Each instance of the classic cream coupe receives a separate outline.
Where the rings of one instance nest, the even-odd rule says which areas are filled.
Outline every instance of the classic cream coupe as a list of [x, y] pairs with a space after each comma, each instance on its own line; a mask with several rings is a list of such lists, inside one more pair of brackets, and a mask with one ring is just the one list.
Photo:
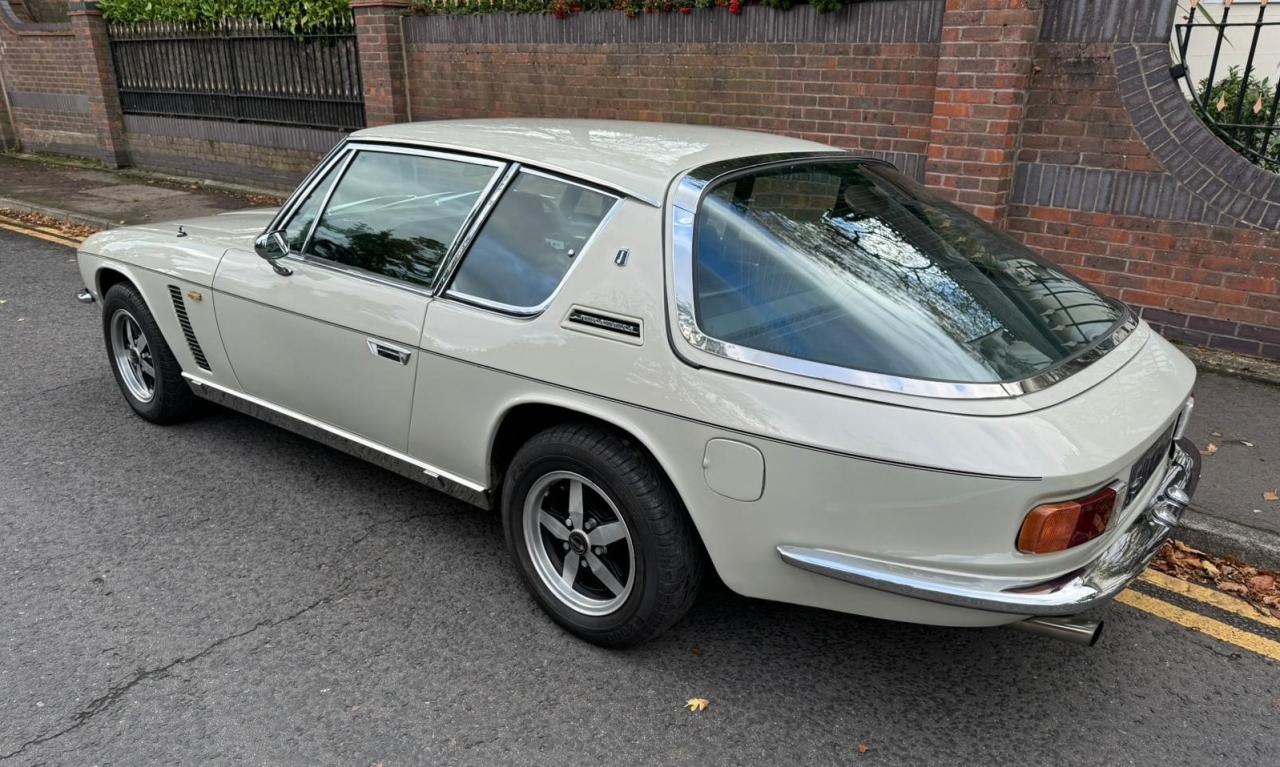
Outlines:
[[83, 302], [100, 302], [108, 359], [127, 402], [143, 419], [166, 424], [186, 417], [200, 396], [319, 439], [502, 515], [510, 554], [534, 598], [566, 629], [592, 642], [621, 647], [653, 637], [685, 615], [710, 567], [740, 594], [895, 620], [950, 626], [1012, 625], [1092, 644], [1102, 624], [1076, 615], [1106, 602], [1138, 575], [1179, 520], [1199, 476], [1198, 452], [1181, 436], [1192, 407], [1193, 365], [1124, 306], [1091, 290], [994, 229], [925, 190], [883, 162], [797, 139], [707, 127], [577, 120], [478, 120], [397, 125], [355, 132], [331, 152], [280, 208], [113, 230], [90, 237], [79, 252]]

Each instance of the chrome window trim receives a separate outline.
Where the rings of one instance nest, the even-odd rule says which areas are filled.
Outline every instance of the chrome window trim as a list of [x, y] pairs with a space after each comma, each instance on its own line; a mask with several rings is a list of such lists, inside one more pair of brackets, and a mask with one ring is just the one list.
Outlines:
[[[332, 186], [327, 190], [316, 217], [312, 222], [300, 251], [291, 251], [284, 258], [378, 284], [397, 288], [428, 297], [436, 295], [435, 286], [479, 211], [487, 206], [497, 184], [505, 175], [507, 163], [483, 157], [473, 157], [432, 150], [349, 141], [343, 147], [345, 151], [333, 159], [322, 173], [310, 178], [305, 193], [295, 193], [296, 199], [289, 203], [296, 209], [311, 191], [327, 174], [330, 168], [337, 168], [337, 175]], [[475, 165], [492, 167], [494, 172], [479, 193], [476, 200], [450, 244], [430, 285], [421, 285], [327, 259], [306, 252], [310, 247], [320, 220], [329, 207], [332, 197], [360, 152], [410, 155]], [[286, 220], [291, 219], [296, 210], [290, 209]]]
[[[698, 208], [707, 191], [725, 178], [747, 170], [756, 170], [774, 165], [827, 161], [841, 159], [867, 164], [893, 165], [880, 159], [858, 157], [841, 151], [750, 156], [717, 162], [690, 170], [677, 184], [672, 203], [671, 259], [675, 320], [680, 336], [692, 347], [710, 355], [788, 374], [867, 389], [942, 399], [991, 399], [1016, 397], [1042, 390], [1080, 371], [1116, 347], [1135, 330], [1139, 322], [1125, 304], [1116, 303], [1122, 313], [1110, 332], [1101, 336], [1087, 349], [1033, 376], [1015, 381], [970, 383], [923, 379], [866, 371], [796, 358], [746, 347], [709, 336], [702, 332], [697, 320], [693, 278], [693, 231]], [[673, 339], [676, 355], [695, 365], [699, 363], [684, 356]]]
[[464, 254], [469, 248], [507, 188], [523, 167], [518, 163], [511, 163], [506, 169], [489, 195], [468, 222], [456, 249], [442, 266], [437, 282], [433, 286], [433, 294], [440, 295], [451, 282]]
[[[304, 257], [313, 239], [318, 223], [327, 210], [333, 195], [338, 186], [345, 176], [348, 169], [358, 154], [358, 150], [353, 149], [345, 154], [339, 165], [335, 165], [336, 175], [334, 180], [322, 199], [316, 215], [308, 229], [302, 245], [298, 252], [298, 257]], [[317, 185], [323, 180], [323, 176], [315, 181]], [[299, 202], [299, 207], [305, 199]], [[294, 255], [291, 250], [290, 255]]]
[[520, 318], [531, 318], [542, 314], [554, 301], [602, 230], [606, 229], [621, 206], [622, 196], [610, 190], [552, 173], [516, 164], [500, 190], [492, 199], [482, 219], [466, 245], [468, 251], [496, 208], [511, 182], [521, 174], [539, 176], [582, 188], [612, 198], [613, 202], [562, 276], [556, 286], [547, 297], [537, 305], [524, 307], [507, 304], [457, 291], [452, 288], [452, 282], [466, 257], [466, 251], [460, 255], [454, 273], [450, 275], [449, 286], [444, 292], [445, 297], [484, 309]]
[[303, 179], [278, 210], [262, 233], [268, 233], [284, 228], [284, 222], [292, 216], [296, 209], [319, 181], [348, 149], [351, 141], [346, 140], [338, 142]]
[[[424, 141], [417, 141], [410, 137], [380, 138], [369, 136], [355, 140], [371, 145], [419, 147], [433, 149], [443, 152], [454, 152], [479, 158], [496, 160], [502, 163], [517, 164], [528, 168], [531, 164], [528, 159], [505, 153]], [[654, 208], [662, 208], [662, 199], [638, 191], [632, 188], [612, 183], [602, 178], [585, 173], [573, 172], [572, 177], [577, 183], [604, 191], [621, 198], [630, 198]]]

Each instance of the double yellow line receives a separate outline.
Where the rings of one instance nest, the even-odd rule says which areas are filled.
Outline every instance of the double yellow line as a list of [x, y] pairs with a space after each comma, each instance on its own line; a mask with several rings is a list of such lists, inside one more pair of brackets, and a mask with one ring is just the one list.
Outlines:
[[0, 216], [0, 229], [6, 230], [73, 248], [78, 248], [83, 240], [68, 236], [54, 228], [29, 224], [23, 221], [5, 216]]
[[[1127, 589], [1116, 596], [1116, 601], [1271, 659], [1280, 661], [1280, 642], [1275, 641], [1159, 599], [1133, 589]], [[1170, 593], [1179, 595], [1273, 629], [1280, 629], [1280, 620], [1262, 612], [1247, 602], [1218, 591], [1174, 578], [1149, 568], [1140, 576], [1140, 580]]]

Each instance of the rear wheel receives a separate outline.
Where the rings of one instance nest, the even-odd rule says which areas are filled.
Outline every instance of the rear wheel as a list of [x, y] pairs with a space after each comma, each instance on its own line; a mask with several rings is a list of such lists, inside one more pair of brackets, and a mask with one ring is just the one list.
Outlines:
[[186, 418], [194, 408], [194, 396], [181, 374], [181, 369], [142, 298], [132, 286], [119, 282], [108, 290], [103, 301], [103, 327], [106, 347], [114, 376], [127, 401], [137, 414], [154, 423], [172, 423]]
[[506, 474], [503, 496], [504, 523], [509, 549], [531, 593], [555, 621], [579, 637], [604, 646], [621, 647], [640, 643], [666, 630], [686, 613], [695, 598], [703, 576], [703, 558], [687, 515], [664, 475], [646, 454], [622, 436], [592, 424], [565, 424], [537, 434], [518, 451]]

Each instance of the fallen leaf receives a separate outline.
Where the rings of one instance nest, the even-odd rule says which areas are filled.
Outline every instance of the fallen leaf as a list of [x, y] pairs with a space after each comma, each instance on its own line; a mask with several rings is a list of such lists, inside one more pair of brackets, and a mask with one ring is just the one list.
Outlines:
[[1249, 588], [1242, 584], [1232, 581], [1222, 581], [1221, 583], [1217, 584], [1219, 589], [1222, 591], [1230, 593], [1243, 594], [1248, 593]]
[[871, 749], [870, 745], [864, 742], [860, 742], [857, 746], [858, 753], [863, 754], [868, 753]]
[[1214, 431], [1212, 433], [1211, 431], [1211, 436], [1219, 438], [1223, 436], [1222, 432]]
[[1269, 490], [1263, 492], [1262, 496], [1264, 500], [1269, 501], [1280, 501], [1280, 494], [1275, 490]]
[[1274, 591], [1277, 583], [1275, 576], [1268, 574], [1258, 574], [1247, 578], [1246, 581], [1248, 588], [1261, 592]]
[[706, 709], [709, 705], [709, 700], [704, 698], [690, 698], [684, 706], [693, 712], [700, 712]]
[[1202, 455], [1211, 455], [1215, 454], [1218, 450], [1217, 445], [1211, 442], [1204, 448], [1200, 451]]
[[1219, 568], [1210, 561], [1206, 559], [1201, 561], [1200, 567], [1211, 575], [1218, 575], [1220, 571]]
[[695, 657], [700, 657], [704, 654], [702, 648], [694, 646], [691, 650], [691, 654]]
[[1203, 557], [1205, 553], [1188, 545], [1182, 541], [1177, 539], [1172, 539], [1171, 542], [1175, 548], [1179, 551], [1197, 555]]

